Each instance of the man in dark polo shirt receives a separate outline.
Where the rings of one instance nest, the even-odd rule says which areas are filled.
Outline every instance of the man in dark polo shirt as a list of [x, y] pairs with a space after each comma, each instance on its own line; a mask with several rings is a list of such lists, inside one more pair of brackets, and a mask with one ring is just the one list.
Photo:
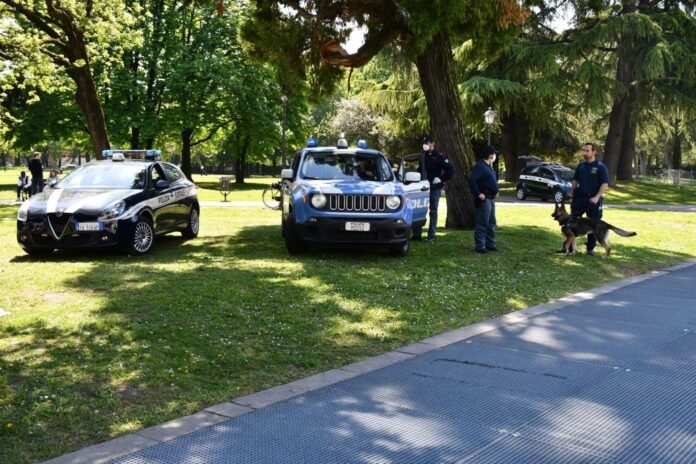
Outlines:
[[[584, 161], [579, 164], [576, 168], [572, 183], [572, 188], [570, 194], [571, 202], [571, 214], [577, 217], [581, 217], [584, 213], [589, 218], [602, 219], [602, 202], [603, 195], [608, 188], [608, 171], [606, 167], [603, 163], [596, 159], [596, 145], [589, 142], [583, 145], [583, 153]], [[587, 241], [587, 255], [593, 255], [596, 244], [596, 238], [593, 234], [589, 234]]]
[[476, 219], [474, 236], [475, 244], [475, 251], [479, 253], [486, 253], [497, 250], [495, 235], [496, 224], [495, 207], [495, 200], [500, 192], [495, 172], [492, 167], [498, 153], [494, 146], [487, 145], [483, 148], [481, 157], [476, 163], [469, 178], [470, 190], [476, 204]]
[[41, 161], [41, 152], [33, 152], [33, 159], [29, 161], [27, 166], [31, 174], [31, 180], [30, 195], [34, 195], [43, 191], [43, 167]]

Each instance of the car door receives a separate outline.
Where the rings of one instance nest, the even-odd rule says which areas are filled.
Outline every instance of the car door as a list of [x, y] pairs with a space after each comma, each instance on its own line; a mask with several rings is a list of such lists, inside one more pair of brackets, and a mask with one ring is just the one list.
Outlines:
[[540, 167], [532, 167], [525, 169], [525, 173], [519, 177], [523, 179], [526, 186], [528, 190], [529, 194], [537, 196], [541, 194], [541, 180], [539, 176]]
[[540, 194], [544, 196], [552, 196], [554, 188], [556, 184], [556, 177], [554, 173], [550, 169], [546, 168], [540, 168], [539, 176], [540, 180]]
[[[153, 197], [153, 204], [154, 226], [157, 233], [166, 231], [172, 228], [176, 219], [175, 208], [175, 201], [173, 191], [175, 187], [170, 184], [167, 178], [163, 168], [159, 163], [153, 163], [150, 169], [151, 187], [154, 192]], [[166, 186], [162, 188], [157, 187], [158, 181], [166, 181]]]
[[[424, 164], [421, 162], [422, 154], [410, 154], [401, 158], [397, 174], [398, 180], [403, 184], [403, 188], [409, 201], [413, 206], [413, 224], [416, 225], [425, 223], [426, 218], [429, 207], [430, 195], [430, 186], [425, 173]], [[420, 173], [422, 179], [418, 182], [405, 182], [406, 174], [411, 172]]]
[[173, 202], [171, 207], [172, 223], [172, 227], [179, 227], [186, 224], [188, 220], [190, 209], [190, 198], [188, 195], [188, 191], [190, 184], [178, 168], [168, 163], [160, 163], [170, 184], [170, 192], [173, 196]]

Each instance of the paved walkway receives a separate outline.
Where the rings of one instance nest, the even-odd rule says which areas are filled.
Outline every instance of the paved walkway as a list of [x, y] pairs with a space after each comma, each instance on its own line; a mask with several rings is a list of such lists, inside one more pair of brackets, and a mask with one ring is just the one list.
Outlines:
[[696, 258], [675, 267], [628, 279], [424, 340], [391, 353], [212, 407], [199, 413], [55, 459], [51, 464], [109, 462], [116, 464], [237, 463], [438, 463], [575, 463], [696, 462], [696, 285]]

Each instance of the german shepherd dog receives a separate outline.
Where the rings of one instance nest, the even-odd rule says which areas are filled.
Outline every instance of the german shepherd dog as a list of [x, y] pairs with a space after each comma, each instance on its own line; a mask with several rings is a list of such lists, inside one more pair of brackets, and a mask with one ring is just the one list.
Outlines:
[[567, 212], [563, 203], [556, 205], [552, 216], [561, 226], [561, 231], [565, 235], [566, 239], [563, 245], [563, 249], [566, 254], [570, 255], [574, 254], [577, 248], [576, 241], [578, 237], [593, 234], [598, 242], [605, 250], [604, 258], [608, 258], [612, 248], [608, 240], [611, 229], [617, 234], [624, 237], [629, 237], [637, 235], [637, 233], [623, 230], [599, 219], [579, 217], [573, 216]]

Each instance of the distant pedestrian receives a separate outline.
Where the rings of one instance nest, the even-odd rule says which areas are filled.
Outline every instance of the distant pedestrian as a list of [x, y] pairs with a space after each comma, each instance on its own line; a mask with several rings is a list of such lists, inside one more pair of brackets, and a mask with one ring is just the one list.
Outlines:
[[43, 191], [43, 167], [40, 158], [42, 153], [38, 152], [33, 152], [33, 159], [29, 161], [28, 168], [31, 174], [31, 190], [30, 194], [34, 195]]
[[60, 179], [56, 170], [51, 170], [49, 174], [49, 176], [46, 183], [48, 187], [53, 187], [58, 183]]
[[[425, 172], [430, 185], [429, 212], [429, 219], [428, 232], [426, 242], [433, 242], [435, 239], [438, 215], [438, 208], [444, 184], [453, 177], [454, 171], [453, 167], [450, 162], [445, 156], [435, 149], [435, 138], [431, 135], [426, 135], [423, 139], [422, 143], [423, 153], [419, 167], [419, 172]], [[413, 240], [419, 241], [422, 240], [422, 233], [423, 225], [413, 227]]]
[[17, 200], [18, 202], [22, 200], [26, 199], [30, 191], [31, 184], [30, 181], [29, 176], [27, 176], [25, 171], [21, 171], [21, 172], [17, 180]]
[[498, 153], [494, 146], [488, 144], [483, 148], [481, 157], [476, 163], [469, 178], [470, 190], [476, 205], [476, 219], [474, 236], [475, 242], [475, 251], [479, 253], [486, 253], [497, 250], [495, 235], [496, 224], [495, 207], [495, 199], [498, 195], [499, 189], [497, 178], [492, 166], [496, 159]]
[[[603, 195], [608, 188], [608, 169], [602, 162], [596, 159], [596, 147], [594, 143], [588, 142], [583, 145], [583, 155], [584, 161], [579, 163], [575, 171], [570, 194], [571, 204], [571, 214], [579, 218], [584, 214], [589, 218], [601, 219], [603, 215]], [[596, 245], [596, 237], [591, 233], [587, 239], [586, 251], [587, 255], [594, 255], [594, 249]]]
[[200, 167], [200, 171], [201, 175], [205, 176], [206, 174], [207, 176], [207, 173], [205, 169], [204, 165], [201, 164]]

